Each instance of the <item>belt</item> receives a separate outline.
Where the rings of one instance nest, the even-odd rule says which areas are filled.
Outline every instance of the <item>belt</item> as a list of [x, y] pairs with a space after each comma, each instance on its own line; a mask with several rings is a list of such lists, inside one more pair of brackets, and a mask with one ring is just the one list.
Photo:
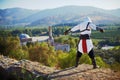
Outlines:
[[80, 35], [80, 39], [90, 39], [90, 36], [87, 34], [83, 34], [85, 35]]

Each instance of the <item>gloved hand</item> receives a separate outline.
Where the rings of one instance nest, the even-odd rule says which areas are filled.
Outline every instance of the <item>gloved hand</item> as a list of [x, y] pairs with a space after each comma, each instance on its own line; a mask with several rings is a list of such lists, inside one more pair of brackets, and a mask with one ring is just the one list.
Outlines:
[[102, 33], [105, 31], [101, 28], [97, 27], [96, 26], [96, 30], [100, 31]]
[[65, 35], [67, 35], [71, 29], [70, 27], [70, 29], [65, 31], [64, 34]]
[[103, 33], [105, 31], [102, 29], [100, 29], [100, 32]]

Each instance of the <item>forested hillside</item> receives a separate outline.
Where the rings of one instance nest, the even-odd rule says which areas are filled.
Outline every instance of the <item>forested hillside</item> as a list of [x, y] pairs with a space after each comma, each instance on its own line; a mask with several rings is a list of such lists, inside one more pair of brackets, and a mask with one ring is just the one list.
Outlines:
[[[47, 31], [46, 34], [41, 33], [47, 30], [46, 28], [31, 29], [11, 30], [1, 30], [0, 33], [0, 54], [3, 55], [20, 60], [23, 59], [28, 59], [30, 60], [39, 62], [44, 65], [49, 66], [55, 67], [58, 68], [62, 68], [62, 69], [73, 66], [75, 65], [76, 49], [77, 48], [76, 46], [79, 40], [78, 33], [71, 33], [67, 36], [63, 35], [63, 32], [70, 27], [64, 27], [66, 28], [61, 27], [57, 27], [53, 29], [53, 35], [56, 43], [57, 42], [63, 44], [69, 44], [71, 48], [69, 52], [65, 52], [60, 50], [56, 51], [55, 50], [53, 46], [50, 46], [46, 43], [45, 42], [41, 43], [35, 42], [37, 43], [28, 43], [27, 45], [23, 46], [20, 45], [19, 35], [22, 33], [26, 33], [32, 36], [47, 35], [48, 35]], [[120, 49], [119, 45], [120, 43], [120, 39], [119, 35], [120, 33], [119, 28], [113, 28], [110, 30], [111, 29], [107, 30], [106, 28], [105, 33], [101, 33], [99, 32], [93, 31], [92, 37], [93, 41], [94, 44], [96, 48], [95, 47], [95, 52], [96, 56], [97, 64], [102, 67], [109, 67], [116, 70], [119, 70], [119, 67], [115, 67], [117, 66], [115, 65], [120, 66], [120, 60], [119, 62], [120, 53], [119, 55]], [[91, 64], [91, 61], [87, 55], [84, 55], [81, 59], [81, 64], [84, 63]], [[101, 47], [105, 45], [109, 45], [116, 46], [115, 48], [108, 50], [102, 50]], [[66, 65], [67, 63], [68, 65]], [[68, 63], [69, 61], [69, 64]]]
[[120, 21], [120, 17], [119, 15], [120, 9], [110, 10], [106, 10], [98, 8], [87, 6], [63, 6], [65, 7], [60, 7], [52, 9], [40, 10], [29, 10], [20, 8], [0, 9], [0, 25], [5, 26], [17, 26], [15, 25], [20, 26], [20, 25], [25, 26], [27, 25], [32, 26], [47, 26], [51, 25], [66, 24], [75, 24], [81, 22], [83, 18], [87, 16], [91, 17], [91, 19], [92, 19], [94, 23], [99, 24], [110, 24], [114, 25], [119, 23]]

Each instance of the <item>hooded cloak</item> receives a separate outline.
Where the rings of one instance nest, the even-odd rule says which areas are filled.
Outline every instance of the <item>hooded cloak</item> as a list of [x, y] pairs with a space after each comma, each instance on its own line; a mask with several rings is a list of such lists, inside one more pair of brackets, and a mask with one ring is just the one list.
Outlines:
[[[96, 30], [96, 28], [97, 28], [95, 24], [93, 24], [91, 19], [88, 17], [86, 17], [83, 22], [75, 26], [71, 29], [71, 33], [72, 32], [79, 30], [80, 30], [80, 36], [83, 35], [89, 35], [90, 37], [91, 33], [91, 30], [93, 30], [91, 29]], [[78, 51], [82, 53], [88, 53], [92, 50], [90, 49], [93, 49], [93, 44], [91, 39], [90, 38], [88, 39], [80, 39], [80, 40], [78, 44]], [[88, 23], [89, 23], [89, 24], [88, 25]], [[87, 29], [86, 30], [86, 28], [87, 28]]]

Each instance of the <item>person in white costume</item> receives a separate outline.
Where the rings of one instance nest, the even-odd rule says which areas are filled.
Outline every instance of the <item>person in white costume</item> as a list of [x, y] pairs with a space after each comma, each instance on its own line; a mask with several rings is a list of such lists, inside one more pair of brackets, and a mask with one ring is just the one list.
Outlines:
[[88, 17], [86, 18], [85, 19], [82, 23], [81, 23], [77, 25], [72, 28], [70, 28], [70, 29], [65, 31], [64, 33], [66, 36], [69, 32], [73, 32], [79, 30], [80, 30], [80, 39], [78, 45], [76, 58], [76, 62], [75, 67], [79, 66], [78, 65], [79, 60], [83, 53], [88, 53], [88, 54], [92, 61], [93, 67], [93, 68], [97, 68], [96, 61], [95, 62], [95, 57], [94, 53], [92, 40], [90, 38], [92, 28], [93, 30], [97, 30], [101, 32], [105, 32], [104, 31], [103, 29], [98, 27], [94, 24], [92, 22], [90, 18]]

